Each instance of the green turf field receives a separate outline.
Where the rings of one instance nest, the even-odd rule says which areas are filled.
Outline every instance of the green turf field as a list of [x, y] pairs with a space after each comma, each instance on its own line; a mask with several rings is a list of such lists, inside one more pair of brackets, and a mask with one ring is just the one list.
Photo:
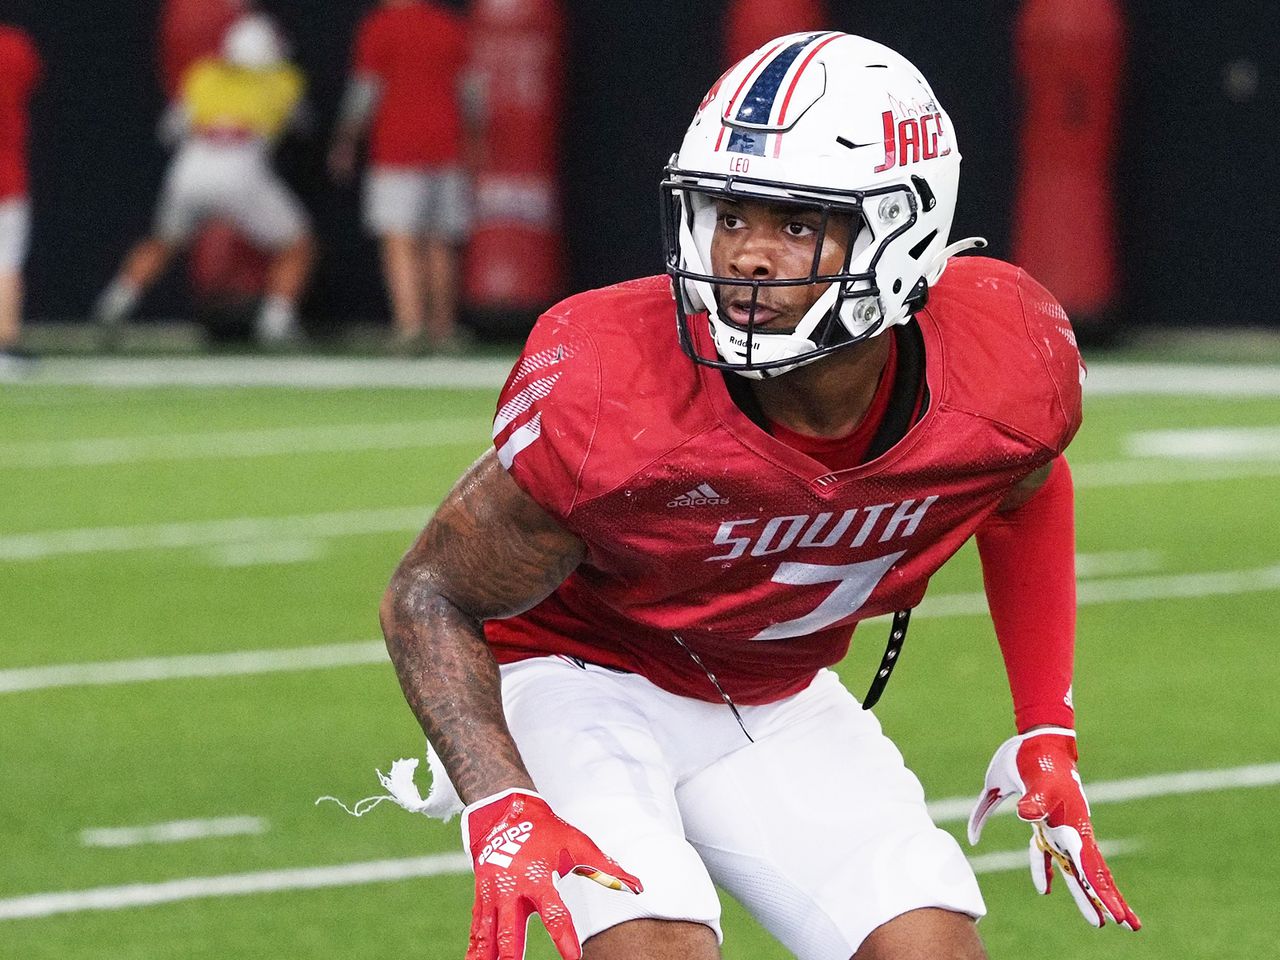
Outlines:
[[[485, 446], [495, 389], [79, 386], [74, 364], [57, 376], [0, 386], [0, 941], [2, 959], [462, 958], [472, 894], [455, 828], [383, 806], [359, 821], [313, 799], [326, 793], [352, 800], [378, 792], [373, 768], [421, 752], [422, 738], [379, 651], [376, 603], [397, 558], [457, 475]], [[1280, 802], [1280, 663], [1274, 640], [1280, 597], [1280, 389], [1227, 397], [1201, 394], [1194, 368], [1165, 379], [1163, 393], [1087, 392], [1086, 423], [1074, 446], [1082, 588], [1076, 696], [1086, 785], [1094, 784], [1094, 819], [1121, 887], [1147, 927], [1139, 934], [1088, 929], [1065, 892], [1036, 899], [1025, 868], [1026, 828], [1008, 816], [995, 819], [977, 851], [990, 914], [980, 926], [993, 958], [1216, 960], [1280, 957], [1275, 812]], [[976, 793], [992, 749], [1011, 732], [1009, 702], [990, 625], [982, 615], [975, 556], [968, 547], [935, 581], [878, 715], [920, 775], [945, 827], [963, 833], [954, 799]], [[770, 960], [788, 955], [727, 902], [725, 957]], [[860, 695], [882, 650], [882, 625], [869, 625], [842, 672]], [[212, 834], [187, 839], [103, 830], [188, 822]], [[555, 954], [538, 932], [528, 955], [547, 960]]]

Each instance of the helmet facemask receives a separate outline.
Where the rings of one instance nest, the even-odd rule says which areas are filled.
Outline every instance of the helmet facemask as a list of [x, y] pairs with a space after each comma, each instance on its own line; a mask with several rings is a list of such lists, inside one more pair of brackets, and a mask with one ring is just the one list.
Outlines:
[[[696, 362], [758, 379], [776, 376], [811, 362], [834, 351], [878, 334], [891, 322], [903, 322], [888, 315], [877, 284], [876, 265], [886, 245], [911, 227], [916, 218], [916, 195], [900, 186], [839, 194], [814, 191], [812, 187], [669, 169], [661, 191], [667, 271], [675, 280], [679, 334], [682, 347]], [[790, 278], [744, 278], [715, 274], [711, 264], [711, 246], [717, 222], [717, 199], [783, 204], [817, 212], [821, 218], [813, 258], [806, 276]], [[792, 331], [772, 331], [754, 322], [762, 288], [827, 285]], [[821, 259], [832, 221], [836, 216], [848, 216], [851, 233], [842, 263], [836, 272], [822, 273]], [[733, 320], [721, 302], [729, 288], [750, 289], [749, 319], [745, 324]], [[692, 327], [696, 322], [708, 323], [715, 354], [699, 346]]]

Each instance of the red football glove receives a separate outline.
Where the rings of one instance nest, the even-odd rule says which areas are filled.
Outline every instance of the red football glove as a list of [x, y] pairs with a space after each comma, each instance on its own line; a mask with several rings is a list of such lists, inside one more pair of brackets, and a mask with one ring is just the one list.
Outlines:
[[467, 806], [462, 819], [463, 845], [472, 857], [476, 878], [476, 895], [466, 960], [523, 960], [527, 922], [536, 911], [564, 960], [580, 960], [581, 947], [567, 909], [552, 881], [573, 872], [609, 888], [641, 893], [642, 884], [601, 851], [590, 838], [555, 815], [543, 799], [535, 793], [513, 788]]
[[1054, 862], [1081, 912], [1092, 926], [1101, 927], [1109, 920], [1136, 932], [1142, 926], [1117, 889], [1094, 838], [1089, 809], [1076, 765], [1077, 755], [1075, 733], [1070, 729], [1055, 727], [1035, 730], [1009, 739], [996, 752], [987, 771], [984, 789], [968, 821], [969, 842], [976, 845], [988, 815], [1008, 797], [1018, 796], [1017, 816], [1033, 826], [1030, 853], [1032, 880], [1039, 894], [1049, 894]]

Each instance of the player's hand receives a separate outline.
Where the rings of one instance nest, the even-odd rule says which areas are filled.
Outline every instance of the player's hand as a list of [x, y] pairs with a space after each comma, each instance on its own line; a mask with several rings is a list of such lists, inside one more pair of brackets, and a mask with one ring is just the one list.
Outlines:
[[1039, 894], [1049, 894], [1052, 877], [1052, 864], [1056, 864], [1080, 911], [1091, 925], [1102, 928], [1108, 920], [1135, 931], [1142, 925], [1116, 887], [1094, 837], [1089, 808], [1076, 765], [1077, 754], [1074, 730], [1055, 727], [1038, 729], [1009, 739], [997, 750], [989, 766], [983, 790], [968, 821], [969, 842], [976, 845], [988, 815], [1008, 797], [1018, 797], [1017, 815], [1032, 826], [1030, 853], [1032, 880]]
[[476, 877], [476, 896], [466, 960], [520, 960], [524, 957], [526, 925], [531, 914], [537, 912], [564, 960], [580, 960], [581, 948], [568, 911], [552, 881], [573, 872], [615, 890], [640, 893], [643, 885], [598, 848], [587, 836], [555, 815], [540, 795], [522, 790], [509, 790], [470, 804], [463, 813], [463, 843], [472, 858]]

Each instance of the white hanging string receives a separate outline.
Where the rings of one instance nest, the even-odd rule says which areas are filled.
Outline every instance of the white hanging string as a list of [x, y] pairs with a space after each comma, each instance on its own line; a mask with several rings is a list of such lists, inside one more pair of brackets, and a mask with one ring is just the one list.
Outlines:
[[384, 801], [390, 800], [409, 812], [428, 814], [429, 802], [423, 799], [414, 780], [414, 773], [420, 761], [416, 758], [401, 758], [393, 763], [389, 775], [376, 770], [379, 780], [388, 793], [362, 798], [349, 807], [344, 802], [333, 796], [323, 796], [314, 801], [316, 805], [324, 801], [332, 801], [353, 817], [361, 817]]

